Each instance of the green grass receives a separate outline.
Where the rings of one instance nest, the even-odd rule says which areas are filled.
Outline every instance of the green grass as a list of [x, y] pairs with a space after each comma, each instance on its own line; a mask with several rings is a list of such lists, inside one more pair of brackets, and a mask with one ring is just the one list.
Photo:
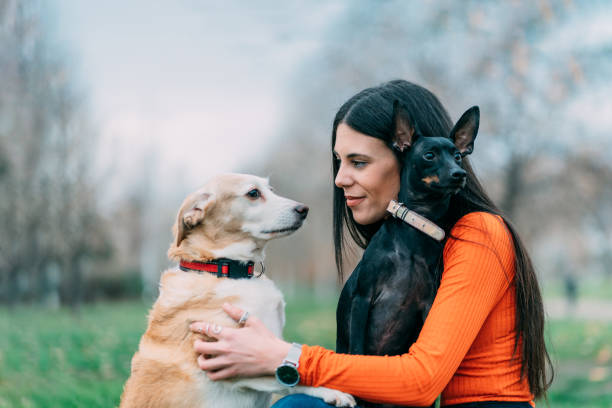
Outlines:
[[[98, 304], [84, 307], [77, 316], [66, 310], [51, 311], [34, 307], [20, 307], [11, 311], [0, 308], [0, 407], [109, 407], [117, 405], [123, 384], [129, 374], [129, 362], [145, 326], [146, 306], [138, 302]], [[584, 322], [572, 320], [550, 321], [547, 330], [552, 356], [557, 367], [557, 376], [549, 397], [550, 406], [555, 408], [578, 407], [612, 408], [612, 324], [608, 322]], [[292, 296], [287, 307], [287, 324], [284, 337], [291, 340], [333, 348], [335, 339], [335, 297], [315, 298], [308, 293]]]
[[592, 321], [588, 322], [573, 320], [555, 320], [549, 322], [547, 329], [548, 345], [556, 370], [556, 376], [549, 397], [550, 406], [556, 408], [591, 407], [612, 408], [612, 322], [600, 322]]
[[286, 323], [284, 331], [284, 337], [290, 341], [313, 345], [316, 344], [331, 349], [335, 349], [336, 329], [335, 311], [337, 302], [337, 295], [331, 294], [328, 296], [315, 298], [311, 293], [299, 293], [287, 299], [286, 316]]
[[51, 311], [32, 307], [21, 307], [11, 311], [0, 309], [0, 398], [0, 407], [108, 407], [117, 405], [120, 392], [129, 372], [130, 359], [137, 346], [139, 338], [145, 327], [146, 306], [136, 303], [102, 304], [84, 307], [80, 314], [75, 315], [66, 310]]

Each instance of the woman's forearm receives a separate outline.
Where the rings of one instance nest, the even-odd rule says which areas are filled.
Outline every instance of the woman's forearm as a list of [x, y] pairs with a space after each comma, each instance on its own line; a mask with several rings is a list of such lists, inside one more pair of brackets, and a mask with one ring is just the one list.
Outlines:
[[371, 356], [338, 354], [330, 350], [324, 349], [318, 346], [308, 346], [304, 345], [300, 362], [300, 373], [302, 377], [302, 384], [312, 386], [323, 386], [340, 390], [372, 402], [389, 403], [416, 406], [428, 406], [432, 404], [445, 386], [447, 379], [439, 377], [439, 381], [435, 381], [434, 372], [426, 370], [419, 371], [417, 376], [406, 374], [404, 367], [411, 365], [408, 361], [400, 361], [413, 358], [408, 354], [401, 356]]

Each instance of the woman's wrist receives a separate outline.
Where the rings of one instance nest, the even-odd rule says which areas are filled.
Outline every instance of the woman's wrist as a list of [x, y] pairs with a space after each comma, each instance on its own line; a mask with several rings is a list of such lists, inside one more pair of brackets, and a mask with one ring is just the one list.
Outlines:
[[280, 339], [278, 339], [278, 343], [274, 345], [274, 350], [271, 354], [269, 369], [269, 374], [274, 374], [278, 366], [284, 361], [288, 354], [292, 344]]

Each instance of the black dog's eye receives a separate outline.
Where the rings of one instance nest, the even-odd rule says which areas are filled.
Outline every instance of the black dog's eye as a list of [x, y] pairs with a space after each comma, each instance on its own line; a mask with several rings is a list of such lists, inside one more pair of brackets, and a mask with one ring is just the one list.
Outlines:
[[461, 153], [457, 152], [456, 152], [454, 157], [457, 162], [460, 162], [462, 159], [462, 157]]
[[431, 161], [432, 160], [435, 158], [435, 154], [432, 152], [426, 152], [423, 156], [425, 160]]
[[261, 197], [261, 192], [257, 189], [255, 188], [247, 192], [247, 197], [253, 200], [255, 200]]

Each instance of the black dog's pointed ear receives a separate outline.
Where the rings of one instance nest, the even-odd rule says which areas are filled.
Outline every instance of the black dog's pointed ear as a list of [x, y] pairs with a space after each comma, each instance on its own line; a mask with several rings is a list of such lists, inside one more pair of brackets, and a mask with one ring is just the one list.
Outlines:
[[393, 106], [393, 147], [401, 152], [412, 146], [417, 137], [417, 133], [415, 130], [415, 126], [407, 110], [401, 106], [398, 100], [395, 100]]
[[450, 137], [463, 157], [473, 152], [474, 145], [474, 141], [478, 132], [480, 112], [478, 106], [473, 106], [464, 113], [450, 132]]

